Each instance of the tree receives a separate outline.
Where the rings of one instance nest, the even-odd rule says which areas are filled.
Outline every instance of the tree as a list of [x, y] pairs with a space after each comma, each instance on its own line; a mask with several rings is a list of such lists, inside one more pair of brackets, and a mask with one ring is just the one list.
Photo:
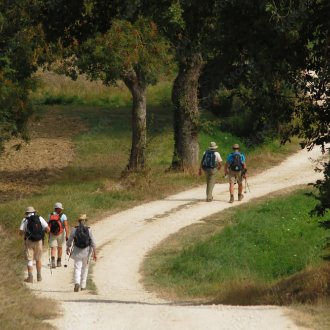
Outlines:
[[147, 128], [146, 115], [147, 117], [146, 98], [146, 89], [149, 84], [153, 84], [157, 81], [157, 77], [166, 71], [170, 66], [170, 57], [168, 44], [159, 34], [156, 26], [154, 23], [140, 17], [133, 23], [123, 20], [114, 20], [110, 29], [103, 34], [98, 34], [94, 37], [87, 40], [76, 48], [74, 64], [78, 67], [81, 73], [86, 73], [91, 80], [100, 79], [106, 84], [115, 84], [118, 79], [123, 80], [125, 84], [131, 92], [133, 98], [132, 117], [132, 143], [128, 169], [136, 171], [143, 170], [146, 162]]
[[34, 87], [34, 82], [31, 76], [36, 71], [38, 58], [41, 49], [42, 35], [40, 28], [34, 20], [38, 11], [38, 7], [34, 1], [14, 0], [16, 1], [2, 1], [0, 4], [0, 110], [0, 149], [3, 150], [3, 143], [13, 137], [18, 137], [28, 139], [26, 124], [28, 119], [32, 112], [28, 99], [29, 91]]
[[174, 169], [192, 171], [196, 171], [199, 164], [199, 146], [198, 142], [199, 122], [199, 113], [198, 90], [199, 78], [203, 67], [212, 49], [210, 42], [214, 31], [213, 29], [216, 18], [216, 1], [208, 0], [202, 4], [198, 1], [193, 0], [189, 1], [171, 0], [147, 1], [141, 1], [140, 8], [145, 15], [149, 15], [156, 23], [169, 40], [175, 52], [175, 57], [178, 64], [178, 73], [173, 85], [172, 98], [174, 109], [174, 150], [171, 168]]
[[[145, 163], [147, 138], [146, 133], [146, 89], [148, 85], [156, 83], [157, 79], [169, 65], [171, 58], [167, 42], [159, 34], [156, 26], [152, 21], [144, 19], [136, 15], [131, 15], [135, 7], [134, 2], [111, 2], [100, 0], [80, 0], [68, 3], [62, 0], [53, 1], [45, 0], [43, 23], [49, 41], [56, 45], [60, 44], [60, 56], [64, 57], [64, 67], [67, 74], [74, 78], [78, 73], [85, 73], [91, 80], [100, 79], [106, 84], [115, 84], [118, 79], [122, 79], [130, 91], [133, 97], [132, 118], [132, 143], [129, 162], [127, 166], [128, 170], [138, 171], [144, 169]], [[60, 15], [65, 16], [63, 20], [58, 19]], [[124, 19], [129, 17], [130, 21]]]

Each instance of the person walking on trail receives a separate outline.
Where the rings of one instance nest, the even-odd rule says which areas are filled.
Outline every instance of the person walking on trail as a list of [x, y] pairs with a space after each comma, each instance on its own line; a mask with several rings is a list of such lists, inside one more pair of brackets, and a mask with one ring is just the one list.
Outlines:
[[[61, 267], [62, 250], [65, 240], [68, 240], [69, 233], [69, 229], [67, 216], [63, 212], [63, 208], [62, 203], [56, 202], [54, 206], [54, 211], [49, 216], [48, 223], [50, 228], [49, 241], [49, 246], [51, 250], [51, 268]], [[56, 251], [57, 253], [57, 262], [55, 265]]]
[[24, 237], [25, 249], [25, 253], [27, 261], [27, 266], [28, 276], [24, 281], [28, 283], [33, 283], [33, 261], [35, 260], [36, 264], [37, 276], [37, 281], [42, 281], [41, 273], [42, 261], [41, 261], [43, 249], [43, 243], [44, 233], [50, 231], [48, 224], [45, 219], [38, 215], [36, 211], [33, 206], [28, 206], [25, 212], [25, 216], [22, 221], [20, 227], [20, 235]]
[[228, 155], [227, 160], [225, 166], [225, 175], [229, 177], [229, 184], [230, 198], [229, 202], [232, 203], [234, 202], [234, 186], [237, 181], [238, 184], [238, 201], [240, 201], [244, 198], [243, 191], [243, 179], [246, 178], [247, 169], [246, 166], [246, 160], [244, 154], [240, 153], [240, 148], [238, 144], [235, 144], [232, 146], [233, 152]]
[[213, 199], [213, 191], [216, 181], [216, 173], [221, 169], [222, 159], [219, 152], [216, 151], [218, 147], [215, 142], [211, 142], [209, 148], [204, 152], [200, 166], [199, 171], [200, 176], [202, 172], [202, 168], [205, 173], [207, 186], [206, 187], [206, 201], [210, 203]]
[[84, 290], [86, 289], [86, 285], [88, 273], [88, 265], [91, 254], [93, 254], [93, 260], [96, 261], [97, 259], [95, 242], [90, 227], [86, 227], [87, 218], [86, 214], [81, 214], [78, 219], [78, 226], [72, 229], [70, 236], [66, 243], [67, 248], [66, 252], [74, 261], [74, 292], [78, 292], [79, 289]]

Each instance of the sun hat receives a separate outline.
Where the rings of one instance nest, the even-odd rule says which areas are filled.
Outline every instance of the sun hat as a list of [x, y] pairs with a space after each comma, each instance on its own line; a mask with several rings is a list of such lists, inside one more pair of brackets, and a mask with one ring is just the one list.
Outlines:
[[26, 209], [25, 213], [35, 213], [36, 211], [33, 206], [28, 206]]
[[209, 148], [211, 150], [216, 150], [218, 147], [215, 142], [211, 142]]
[[239, 149], [239, 144], [234, 144], [232, 147], [232, 149]]
[[62, 203], [58, 202], [57, 201], [54, 205], [54, 209], [62, 209], [63, 211], [63, 208]]
[[78, 218], [78, 221], [87, 221], [88, 219], [86, 214], [80, 214]]

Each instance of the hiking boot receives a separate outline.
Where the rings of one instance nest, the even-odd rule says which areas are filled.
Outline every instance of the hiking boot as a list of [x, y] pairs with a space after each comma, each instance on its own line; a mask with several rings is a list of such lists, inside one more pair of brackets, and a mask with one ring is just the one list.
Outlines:
[[56, 260], [52, 260], [51, 263], [51, 268], [56, 268], [55, 261]]
[[84, 291], [87, 289], [85, 288], [80, 287], [82, 288], [79, 290]]
[[78, 292], [79, 290], [79, 284], [76, 283], [74, 287], [74, 292]]
[[28, 276], [25, 280], [24, 278], [24, 282], [29, 283], [33, 283], [33, 276], [32, 275], [28, 275]]
[[38, 273], [37, 276], [37, 281], [42, 281], [42, 278], [40, 273]]
[[230, 198], [229, 203], [233, 203], [234, 201], [234, 195], [230, 195]]
[[57, 259], [57, 267], [61, 267], [61, 259]]
[[244, 195], [242, 194], [238, 194], [238, 201], [241, 201], [244, 197]]
[[208, 202], [212, 202], [213, 198], [212, 196], [211, 198], [207, 198], [206, 201]]

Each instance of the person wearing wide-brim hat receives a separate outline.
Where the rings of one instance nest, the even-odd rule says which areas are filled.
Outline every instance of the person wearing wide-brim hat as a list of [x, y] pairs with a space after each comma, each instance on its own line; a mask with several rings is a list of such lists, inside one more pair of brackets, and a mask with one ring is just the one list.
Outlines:
[[[56, 202], [54, 205], [54, 211], [49, 214], [48, 222], [50, 226], [49, 245], [51, 252], [51, 268], [61, 267], [61, 263], [63, 246], [66, 240], [68, 240], [69, 232], [68, 220], [67, 215], [63, 213], [64, 208], [61, 202]], [[57, 260], [55, 265], [56, 253], [57, 255]]]
[[221, 169], [222, 159], [219, 152], [217, 151], [218, 147], [215, 142], [211, 142], [208, 148], [204, 153], [201, 161], [199, 171], [199, 175], [201, 175], [203, 169], [205, 173], [207, 186], [206, 184], [206, 201], [210, 203], [213, 199], [213, 191], [216, 181], [216, 173]]
[[238, 184], [238, 201], [240, 201], [244, 198], [243, 191], [243, 180], [246, 176], [247, 169], [246, 164], [246, 160], [244, 154], [240, 152], [240, 147], [237, 143], [232, 145], [233, 152], [228, 155], [225, 166], [225, 175], [228, 175], [229, 180], [229, 184], [230, 198], [229, 202], [232, 203], [234, 202], [234, 186], [237, 181]]
[[26, 207], [25, 216], [22, 221], [20, 227], [20, 235], [24, 236], [25, 247], [25, 251], [27, 262], [27, 266], [28, 276], [24, 281], [28, 283], [33, 283], [33, 260], [36, 260], [37, 281], [42, 281], [41, 274], [42, 263], [43, 241], [44, 233], [49, 231], [48, 223], [41, 216], [37, 215], [37, 211], [35, 210], [33, 206]]
[[67, 248], [66, 252], [74, 261], [74, 292], [78, 292], [79, 289], [84, 290], [86, 289], [86, 285], [88, 273], [88, 263], [92, 252], [94, 261], [98, 260], [97, 259], [96, 250], [96, 245], [90, 227], [86, 226], [86, 223], [88, 219], [86, 214], [80, 214], [77, 220], [79, 225], [72, 229], [70, 236], [66, 244]]

